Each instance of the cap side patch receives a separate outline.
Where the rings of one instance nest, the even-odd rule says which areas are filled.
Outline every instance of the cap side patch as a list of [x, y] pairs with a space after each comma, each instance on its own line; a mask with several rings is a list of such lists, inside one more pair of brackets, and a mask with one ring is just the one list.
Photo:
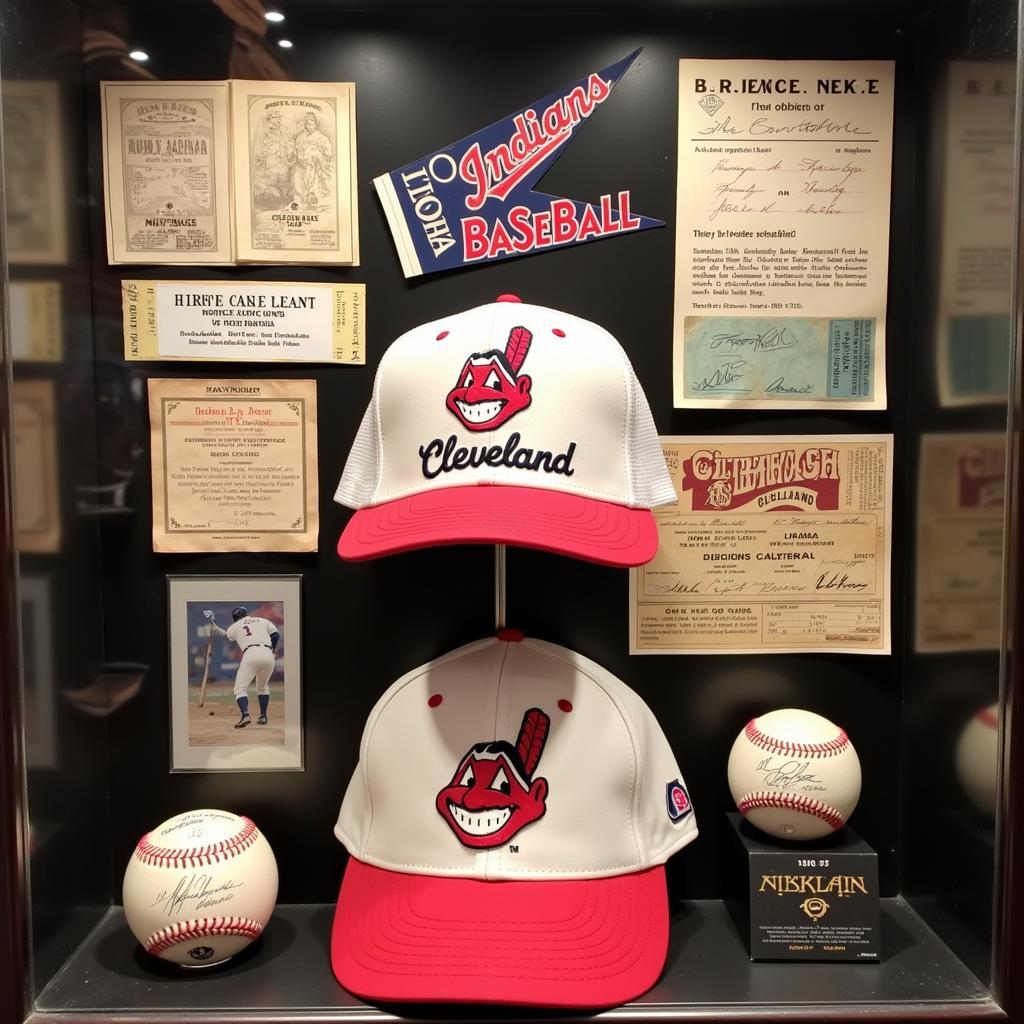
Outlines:
[[666, 785], [666, 796], [667, 812], [670, 820], [676, 823], [684, 819], [692, 813], [692, 805], [687, 792], [680, 780], [676, 779]]

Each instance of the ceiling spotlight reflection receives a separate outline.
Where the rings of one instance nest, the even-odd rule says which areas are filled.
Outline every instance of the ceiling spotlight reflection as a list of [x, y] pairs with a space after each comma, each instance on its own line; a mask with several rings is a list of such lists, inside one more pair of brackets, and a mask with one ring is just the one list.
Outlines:
[[292, 49], [293, 45], [292, 41], [287, 39], [280, 39], [278, 42], [279, 47], [286, 49]]
[[138, 62], [144, 62], [149, 60], [149, 56], [146, 51], [139, 49], [135, 49], [129, 52], [129, 58]]
[[282, 12], [275, 10], [270, 10], [265, 12], [265, 18], [268, 22], [277, 23], [283, 22], [285, 20], [285, 16]]

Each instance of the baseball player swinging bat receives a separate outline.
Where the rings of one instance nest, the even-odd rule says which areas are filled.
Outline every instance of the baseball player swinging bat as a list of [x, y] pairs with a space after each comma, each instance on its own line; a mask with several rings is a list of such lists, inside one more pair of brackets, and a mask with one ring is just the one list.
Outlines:
[[248, 687], [255, 681], [260, 711], [257, 725], [267, 725], [270, 696], [269, 682], [275, 667], [275, 650], [281, 636], [274, 622], [261, 617], [250, 616], [245, 606], [237, 606], [232, 611], [233, 624], [225, 630], [215, 622], [213, 610], [206, 609], [202, 612], [210, 624], [211, 642], [213, 635], [222, 636], [237, 643], [242, 651], [242, 657], [237, 670], [234, 685], [234, 696], [240, 710], [240, 718], [233, 728], [241, 729], [251, 724], [248, 706]]

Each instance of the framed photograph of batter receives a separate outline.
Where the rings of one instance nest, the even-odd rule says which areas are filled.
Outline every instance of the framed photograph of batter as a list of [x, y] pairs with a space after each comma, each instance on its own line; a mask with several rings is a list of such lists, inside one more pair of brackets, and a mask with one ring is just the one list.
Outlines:
[[171, 725], [171, 772], [303, 770], [300, 649], [301, 627], [301, 577], [297, 575], [249, 576], [199, 576], [169, 575], [168, 583]]

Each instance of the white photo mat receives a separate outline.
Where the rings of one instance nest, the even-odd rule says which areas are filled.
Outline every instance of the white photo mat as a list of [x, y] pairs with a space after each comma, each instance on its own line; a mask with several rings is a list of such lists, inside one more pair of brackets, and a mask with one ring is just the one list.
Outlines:
[[[169, 690], [171, 730], [171, 772], [224, 772], [282, 770], [304, 770], [301, 697], [301, 576], [288, 574], [215, 576], [168, 575]], [[256, 685], [248, 686], [250, 724], [242, 729], [234, 729], [241, 716], [232, 690], [241, 653], [238, 643], [216, 634], [210, 641], [201, 609], [214, 610], [216, 623], [224, 629], [232, 624], [230, 608], [243, 605], [251, 615], [271, 618], [281, 635], [273, 674], [267, 726], [256, 724], [259, 713]], [[208, 677], [201, 708], [199, 704], [204, 673]], [[210, 651], [209, 672], [205, 671], [207, 647]]]

